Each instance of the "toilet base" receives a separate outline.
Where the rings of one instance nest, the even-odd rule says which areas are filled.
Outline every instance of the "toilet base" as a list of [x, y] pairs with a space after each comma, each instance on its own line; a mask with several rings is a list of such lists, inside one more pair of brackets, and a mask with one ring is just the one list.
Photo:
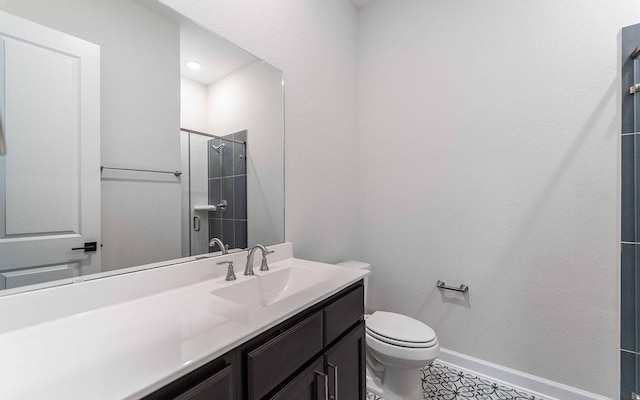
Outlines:
[[368, 391], [382, 397], [386, 400], [423, 400], [424, 398], [422, 386], [420, 382], [422, 381], [422, 374], [420, 369], [404, 369], [387, 367], [382, 380], [370, 368], [367, 364], [366, 379], [366, 385]]

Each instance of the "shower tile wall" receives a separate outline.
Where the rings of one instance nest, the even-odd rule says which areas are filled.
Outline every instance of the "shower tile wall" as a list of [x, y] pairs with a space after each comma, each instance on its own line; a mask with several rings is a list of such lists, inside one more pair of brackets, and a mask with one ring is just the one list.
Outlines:
[[640, 83], [640, 59], [632, 60], [629, 55], [640, 45], [640, 24], [622, 29], [622, 131], [621, 146], [622, 150], [621, 165], [621, 310], [621, 336], [620, 341], [621, 383], [620, 400], [628, 400], [632, 398], [631, 392], [640, 393], [640, 316], [640, 303], [638, 294], [640, 290], [640, 272], [638, 254], [640, 243], [640, 197], [635, 193], [640, 186], [640, 109], [640, 93], [631, 96], [628, 89], [636, 83]]
[[[231, 248], [247, 248], [247, 186], [246, 163], [246, 145], [219, 139], [211, 139], [209, 147], [209, 204], [218, 204], [223, 200], [227, 200], [227, 209], [223, 211], [219, 210], [209, 213], [209, 238], [218, 237]], [[247, 141], [247, 130], [224, 136], [237, 141]], [[213, 146], [219, 147], [223, 142], [225, 147], [220, 147], [218, 152]], [[210, 251], [219, 251], [216, 246]]]

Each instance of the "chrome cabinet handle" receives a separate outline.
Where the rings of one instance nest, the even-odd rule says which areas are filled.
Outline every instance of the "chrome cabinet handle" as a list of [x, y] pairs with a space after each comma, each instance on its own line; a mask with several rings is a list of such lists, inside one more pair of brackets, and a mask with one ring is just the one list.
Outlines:
[[333, 369], [334, 371], [334, 394], [333, 396], [329, 396], [329, 399], [334, 400], [338, 400], [338, 366], [335, 365], [330, 363], [327, 363], [328, 367]]
[[[323, 378], [324, 383], [322, 384], [324, 385], [317, 384], [317, 388], [318, 390], [316, 393], [316, 399], [319, 400], [323, 399], [325, 400], [329, 400], [328, 391], [328, 375], [325, 374], [317, 371], [314, 371], [316, 375], [316, 383], [318, 378], [319, 377]], [[322, 395], [318, 393], [318, 392], [321, 387], [324, 389], [324, 394]]]

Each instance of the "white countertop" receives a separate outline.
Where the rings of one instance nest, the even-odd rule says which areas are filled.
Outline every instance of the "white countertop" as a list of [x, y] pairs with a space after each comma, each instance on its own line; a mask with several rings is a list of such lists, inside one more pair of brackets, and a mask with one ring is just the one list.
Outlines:
[[[263, 308], [249, 308], [210, 294], [212, 290], [256, 278], [242, 276], [243, 264], [236, 263], [237, 282], [224, 282], [224, 276], [217, 271], [214, 278], [54, 319], [43, 318], [43, 322], [6, 331], [0, 335], [0, 399], [13, 399], [134, 399], [148, 394], [212, 360], [312, 305], [336, 293], [366, 275], [366, 271], [297, 259], [292, 257], [269, 264], [272, 271], [294, 266], [331, 272], [329, 279]], [[99, 283], [114, 292], [125, 286], [126, 276], [102, 279]], [[198, 261], [200, 270], [208, 266], [203, 263], [210, 263], [211, 268], [226, 256]], [[28, 308], [38, 306], [23, 300], [24, 308], [15, 312], [29, 312]], [[140, 274], [149, 274], [149, 278], [153, 277], [153, 271], [141, 271], [131, 275], [140, 278]], [[181, 273], [189, 273], [188, 263], [181, 266]], [[228, 255], [236, 260], [247, 255], [244, 251], [242, 255]], [[286, 248], [284, 253], [292, 254], [292, 249]], [[61, 294], [65, 288], [56, 288]]]

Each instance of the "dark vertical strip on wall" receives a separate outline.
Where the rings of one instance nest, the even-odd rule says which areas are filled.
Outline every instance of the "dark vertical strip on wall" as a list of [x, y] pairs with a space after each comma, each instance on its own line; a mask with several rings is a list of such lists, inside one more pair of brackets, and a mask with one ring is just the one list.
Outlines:
[[640, 60], [635, 61], [629, 56], [640, 44], [640, 24], [622, 28], [621, 47], [621, 85], [622, 128], [621, 149], [621, 238], [623, 242], [621, 246], [620, 274], [621, 278], [621, 306], [620, 369], [621, 373], [620, 388], [620, 400], [630, 400], [633, 392], [640, 393], [640, 361], [638, 337], [640, 330], [640, 303], [638, 293], [640, 286], [638, 278], [638, 248], [640, 236], [640, 220], [640, 203], [636, 195], [636, 189], [640, 184], [640, 175], [636, 172], [640, 163], [640, 141], [637, 136], [640, 125], [640, 93], [631, 95], [629, 90], [633, 85], [640, 82]]
[[621, 145], [622, 149], [621, 166], [621, 230], [620, 234], [622, 241], [620, 255], [620, 400], [630, 400], [632, 393], [640, 393], [640, 359], [638, 341], [640, 318], [640, 305], [638, 299], [638, 248], [640, 236], [638, 230], [640, 226], [640, 203], [636, 195], [636, 188], [640, 187], [640, 176], [637, 172], [637, 168], [640, 164], [640, 141], [637, 137], [640, 126], [640, 93], [630, 95], [629, 88], [640, 82], [640, 60], [633, 60], [630, 55], [640, 44], [640, 24], [622, 28], [621, 49], [622, 134]]
[[630, 351], [638, 351], [637, 344], [637, 321], [638, 317], [636, 308], [637, 284], [636, 274], [637, 268], [637, 245], [633, 244], [622, 244], [621, 255], [621, 348]]
[[635, 191], [636, 183], [635, 164], [636, 152], [635, 135], [627, 135], [622, 136], [621, 177], [621, 235], [622, 241], [629, 242], [635, 242], [637, 237], [636, 230], [636, 210]]
[[621, 372], [621, 391], [620, 400], [631, 400], [631, 393], [633, 392], [638, 393], [638, 390], [640, 382], [640, 356], [637, 354], [624, 351], [621, 351], [621, 358], [620, 362]]
[[635, 115], [636, 107], [633, 95], [629, 95], [629, 89], [633, 84], [639, 82], [634, 82], [634, 62], [630, 55], [640, 43], [640, 23], [639, 24], [623, 28], [621, 42], [621, 58], [622, 74], [621, 78], [622, 84], [622, 133], [626, 133], [637, 132], [636, 127], [637, 116]]

